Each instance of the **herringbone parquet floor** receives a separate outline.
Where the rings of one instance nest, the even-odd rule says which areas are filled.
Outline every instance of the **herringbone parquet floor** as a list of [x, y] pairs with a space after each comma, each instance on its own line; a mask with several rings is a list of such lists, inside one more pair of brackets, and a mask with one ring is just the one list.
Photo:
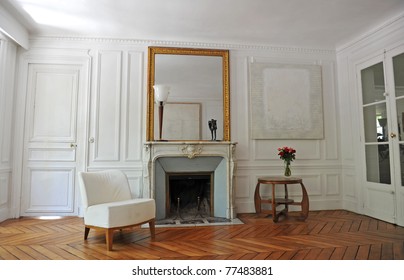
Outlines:
[[45, 220], [30, 218], [10, 220], [0, 223], [0, 259], [11, 260], [19, 259], [24, 260], [38, 259], [45, 260], [117, 259], [148, 259], [152, 260], [163, 259], [176, 259], [180, 260], [197, 259], [213, 260], [218, 259], [243, 260], [263, 259], [282, 260], [338, 260], [397, 259], [404, 260], [404, 228], [365, 216], [341, 210], [332, 211], [311, 211], [308, 219], [304, 222], [294, 218], [292, 213], [290, 217], [275, 224], [270, 218], [261, 217], [255, 214], [240, 214], [239, 218], [246, 224], [240, 225], [198, 227], [156, 228], [156, 242], [151, 242], [148, 229], [139, 228], [117, 232], [114, 238], [114, 251], [107, 251], [103, 232], [91, 230], [87, 241], [83, 241], [83, 220], [77, 217], [68, 217], [57, 220]]

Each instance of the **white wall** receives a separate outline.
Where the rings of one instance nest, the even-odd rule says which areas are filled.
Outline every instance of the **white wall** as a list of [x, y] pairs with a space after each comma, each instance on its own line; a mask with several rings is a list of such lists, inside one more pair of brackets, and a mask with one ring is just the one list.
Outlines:
[[0, 221], [4, 220], [10, 217], [10, 209], [12, 206], [12, 151], [13, 147], [12, 143], [13, 117], [14, 77], [15, 71], [17, 46], [0, 35]]
[[[230, 49], [231, 113], [231, 140], [238, 143], [236, 153], [238, 161], [236, 176], [236, 204], [238, 212], [254, 212], [253, 196], [257, 178], [261, 176], [283, 174], [283, 162], [277, 157], [277, 148], [286, 145], [297, 148], [297, 158], [292, 165], [292, 174], [303, 178], [310, 197], [310, 210], [342, 208], [341, 192], [342, 172], [339, 143], [339, 109], [336, 91], [336, 61], [335, 52], [331, 50], [267, 47], [250, 47], [235, 45], [187, 44], [182, 45], [188, 47]], [[49, 38], [36, 38], [30, 41], [31, 50], [21, 52], [20, 57], [28, 57], [39, 62], [41, 58], [48, 56], [50, 60], [42, 62], [48, 63], [59, 56], [68, 57], [70, 53], [80, 50], [89, 54], [92, 62], [89, 73], [91, 88], [87, 122], [88, 139], [93, 138], [95, 142], [89, 141], [86, 148], [87, 158], [85, 165], [88, 170], [111, 168], [123, 169], [128, 174], [133, 193], [140, 193], [142, 181], [142, 166], [143, 142], [145, 142], [147, 50], [148, 45], [183, 46], [177, 42], [143, 42], [126, 40]], [[323, 88], [323, 102], [325, 138], [320, 140], [254, 140], [250, 138], [249, 126], [251, 110], [249, 103], [249, 63], [252, 58], [270, 62], [317, 64], [322, 66]], [[21, 131], [16, 134], [23, 134], [28, 124], [22, 124], [24, 118], [19, 116], [17, 125]], [[24, 90], [27, 73], [19, 73], [20, 88]], [[25, 106], [24, 100], [19, 100], [17, 111], [23, 113]], [[300, 196], [300, 190], [290, 190], [291, 195]], [[14, 160], [22, 162], [22, 155], [18, 154]], [[14, 188], [21, 188], [21, 184], [15, 181]], [[19, 97], [24, 96], [27, 92], [19, 91]], [[27, 64], [27, 60], [21, 59], [20, 64]], [[20, 69], [26, 69], [25, 65], [21, 65]]]
[[[233, 51], [231, 55], [232, 59], [231, 71], [232, 117], [232, 139], [239, 142], [237, 149], [237, 157], [238, 161], [236, 183], [236, 203], [240, 212], [253, 212], [253, 196], [257, 178], [261, 176], [283, 174], [283, 162], [277, 157], [277, 148], [285, 145], [294, 147], [297, 151], [295, 160], [292, 164], [292, 175], [302, 176], [310, 198], [310, 210], [341, 208], [340, 176], [341, 172], [339, 153], [338, 107], [336, 91], [335, 55], [333, 51], [325, 50], [314, 50], [278, 48], [271, 48], [264, 50]], [[251, 109], [249, 103], [249, 91], [250, 87], [248, 73], [249, 63], [253, 57], [256, 60], [271, 62], [317, 64], [322, 66], [323, 91], [324, 131], [325, 138], [321, 140], [251, 140], [249, 128]], [[296, 191], [290, 190], [291, 195], [296, 194]], [[289, 111], [294, 108], [284, 108]]]

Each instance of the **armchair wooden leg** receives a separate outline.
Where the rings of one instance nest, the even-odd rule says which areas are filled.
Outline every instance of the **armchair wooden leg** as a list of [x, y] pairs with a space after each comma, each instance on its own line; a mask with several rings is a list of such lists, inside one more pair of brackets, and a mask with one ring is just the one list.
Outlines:
[[84, 240], [87, 240], [90, 229], [89, 227], [85, 227], [84, 236]]
[[155, 241], [155, 221], [154, 219], [150, 221], [149, 220], [149, 225], [151, 236], [151, 240], [154, 241]]
[[113, 240], [113, 236], [114, 230], [112, 229], [106, 229], [106, 243], [108, 251], [112, 251]]

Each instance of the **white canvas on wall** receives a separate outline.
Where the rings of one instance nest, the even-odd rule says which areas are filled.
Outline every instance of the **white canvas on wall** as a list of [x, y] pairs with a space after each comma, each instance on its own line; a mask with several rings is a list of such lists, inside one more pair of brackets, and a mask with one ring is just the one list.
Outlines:
[[[201, 117], [201, 104], [197, 103], [166, 103], [164, 107], [162, 137], [165, 140], [200, 140], [201, 134], [201, 125], [200, 121]], [[155, 119], [158, 121], [158, 108], [156, 105], [155, 112]], [[158, 122], [155, 128], [155, 135], [158, 135]]]
[[321, 69], [320, 65], [298, 64], [264, 63], [256, 62], [251, 64], [250, 70], [251, 86], [251, 133], [253, 139], [324, 139]]

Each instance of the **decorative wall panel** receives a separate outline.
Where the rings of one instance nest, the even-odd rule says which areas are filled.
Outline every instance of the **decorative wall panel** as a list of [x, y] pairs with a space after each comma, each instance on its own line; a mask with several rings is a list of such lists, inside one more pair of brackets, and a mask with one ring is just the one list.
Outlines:
[[97, 82], [96, 96], [94, 96], [93, 107], [96, 113], [94, 123], [94, 161], [118, 161], [120, 158], [120, 124], [121, 120], [120, 116], [121, 110], [121, 89], [122, 67], [122, 51], [100, 51], [98, 57]]
[[0, 207], [5, 205], [8, 203], [9, 195], [9, 173], [0, 173]]
[[325, 194], [328, 196], [336, 196], [341, 194], [340, 191], [340, 175], [338, 174], [326, 174], [326, 189]]
[[321, 159], [321, 148], [320, 141], [316, 140], [311, 141], [287, 140], [282, 141], [276, 140], [268, 141], [270, 140], [256, 140], [255, 142], [254, 159], [259, 160], [271, 159], [275, 159], [279, 160], [279, 164], [283, 166], [283, 162], [279, 158], [277, 148], [285, 146], [291, 146], [296, 149], [296, 159], [301, 160], [306, 160]]
[[52, 212], [74, 212], [73, 206], [74, 198], [74, 169], [53, 168], [55, 169], [30, 168], [30, 190], [29, 201], [27, 201], [28, 206], [26, 212]]
[[128, 56], [127, 87], [128, 85], [125, 106], [126, 113], [122, 123], [126, 123], [125, 130], [125, 161], [142, 161], [142, 132], [142, 120], [143, 114], [142, 105], [143, 96], [145, 96], [145, 92], [143, 90], [143, 69], [144, 65], [142, 52], [129, 52]]
[[236, 176], [236, 180], [235, 195], [236, 199], [249, 198], [251, 197], [250, 187], [249, 180], [249, 176]]

